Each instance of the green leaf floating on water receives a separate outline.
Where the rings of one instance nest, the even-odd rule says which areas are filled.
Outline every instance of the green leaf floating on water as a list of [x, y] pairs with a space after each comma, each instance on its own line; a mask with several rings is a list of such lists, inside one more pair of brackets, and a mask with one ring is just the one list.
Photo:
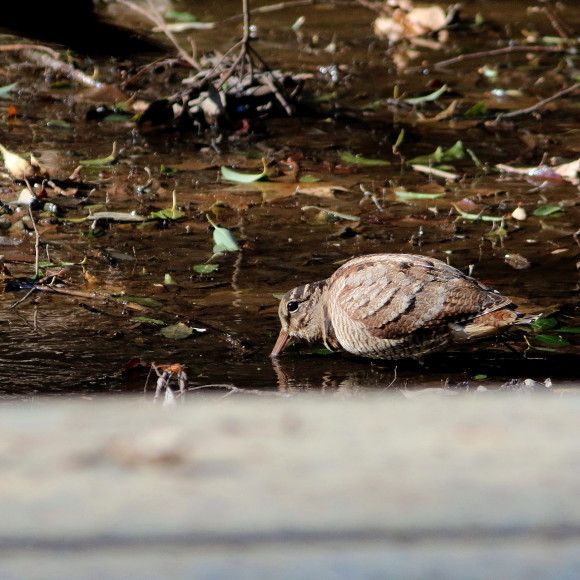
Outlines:
[[263, 167], [262, 173], [258, 174], [251, 174], [241, 173], [224, 166], [221, 167], [221, 174], [224, 180], [240, 183], [252, 183], [257, 181], [262, 180], [267, 178], [267, 163], [265, 159], [262, 159]]
[[199, 265], [195, 265], [191, 268], [197, 273], [202, 274], [209, 274], [214, 272], [218, 270], [220, 265], [216, 264], [197, 264]]
[[445, 193], [429, 193], [415, 192], [399, 191], [395, 191], [395, 195], [400, 198], [405, 199], [436, 199], [442, 197]]
[[12, 84], [5, 85], [1, 87], [0, 88], [0, 98], [5, 99], [7, 99], [11, 98], [11, 97], [10, 93], [16, 88], [17, 84], [18, 83], [10, 83]]
[[409, 163], [416, 164], [427, 164], [431, 163], [437, 165], [452, 161], [464, 159], [466, 154], [465, 149], [461, 140], [458, 140], [453, 146], [446, 150], [444, 150], [440, 145], [432, 154], [420, 156], [413, 158]]
[[580, 334], [580, 327], [563, 327], [558, 329], [558, 332], [563, 333]]
[[162, 306], [162, 303], [152, 298], [147, 297], [127, 296], [117, 296], [116, 299], [117, 300], [124, 303], [134, 303], [143, 306], [151, 308], [158, 308]]
[[551, 215], [555, 213], [563, 211], [561, 206], [557, 205], [546, 205], [537, 208], [532, 214], [537, 217], [542, 217]]
[[167, 338], [178, 340], [187, 338], [193, 334], [193, 329], [185, 324], [181, 322], [176, 324], [164, 327], [160, 331], [161, 334]]
[[359, 155], [356, 155], [346, 151], [341, 151], [339, 155], [342, 161], [346, 163], [350, 163], [359, 165], [370, 166], [386, 166], [391, 165], [389, 161], [378, 159], [366, 158]]
[[539, 330], [543, 331], [551, 329], [558, 325], [558, 321], [554, 318], [550, 318], [540, 318], [530, 324], [530, 327], [535, 330]]
[[240, 247], [229, 229], [218, 226], [213, 221], [210, 216], [206, 214], [207, 219], [214, 228], [213, 232], [214, 248], [214, 253], [222, 253], [225, 251], [233, 252], [240, 251]]
[[473, 220], [477, 220], [493, 222], [500, 222], [504, 220], [504, 217], [488, 216], [481, 214], [475, 214], [466, 212], [462, 210], [455, 204], [452, 205], [456, 210], [463, 218]]
[[133, 322], [138, 322], [160, 326], [164, 326], [165, 324], [164, 320], [155, 319], [147, 317], [134, 317], [130, 319]]
[[567, 346], [571, 344], [568, 341], [556, 335], [551, 335], [541, 334], [534, 337], [534, 338], [544, 343], [554, 346]]
[[106, 157], [87, 160], [81, 160], [78, 164], [85, 166], [104, 166], [111, 165], [117, 162], [118, 158], [118, 154], [117, 145], [114, 141], [111, 154]]
[[440, 96], [444, 94], [448, 87], [445, 83], [444, 85], [437, 90], [427, 95], [420, 97], [411, 98], [403, 99], [404, 102], [413, 105], [436, 101]]

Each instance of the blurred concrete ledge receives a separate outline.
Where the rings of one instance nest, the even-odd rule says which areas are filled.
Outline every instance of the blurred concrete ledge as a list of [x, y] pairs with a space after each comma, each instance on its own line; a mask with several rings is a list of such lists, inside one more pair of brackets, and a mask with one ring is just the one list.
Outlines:
[[164, 409], [132, 397], [101, 401], [7, 404], [0, 407], [0, 578], [241, 578], [576, 578], [580, 577], [580, 399], [574, 396], [503, 396], [421, 397], [409, 400], [375, 396], [351, 400], [311, 397], [287, 399], [245, 398], [218, 400], [191, 398], [185, 405]]

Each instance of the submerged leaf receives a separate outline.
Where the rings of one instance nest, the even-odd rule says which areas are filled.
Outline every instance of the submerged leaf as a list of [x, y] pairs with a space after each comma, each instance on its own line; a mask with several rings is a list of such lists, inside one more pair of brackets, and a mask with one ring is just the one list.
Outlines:
[[162, 306], [162, 303], [154, 299], [149, 297], [127, 296], [120, 297], [116, 297], [117, 300], [124, 303], [132, 303], [151, 308], [158, 308]]
[[132, 320], [130, 321], [157, 325], [160, 326], [164, 326], [165, 322], [161, 320], [147, 317], [135, 317], [130, 319]]
[[548, 318], [540, 318], [531, 323], [530, 327], [535, 330], [540, 330], [544, 331], [553, 328], [558, 325], [558, 321], [556, 319], [547, 317]]
[[111, 165], [117, 162], [118, 157], [117, 145], [115, 141], [113, 144], [112, 151], [107, 157], [87, 160], [81, 160], [79, 165], [90, 166], [102, 166]]
[[222, 177], [226, 180], [238, 183], [252, 183], [267, 178], [267, 164], [265, 159], [262, 159], [263, 165], [263, 169], [262, 173], [258, 174], [251, 174], [241, 173], [233, 170], [223, 165], [220, 169]]
[[436, 101], [439, 97], [445, 93], [448, 87], [445, 83], [444, 85], [435, 91], [427, 95], [420, 97], [403, 99], [404, 102], [412, 105], [423, 104], [421, 103]]
[[390, 162], [385, 160], [366, 158], [359, 155], [356, 155], [346, 151], [341, 151], [339, 155], [343, 162], [366, 166], [386, 166], [390, 165]]
[[432, 154], [416, 157], [409, 161], [412, 163], [432, 163], [437, 165], [442, 163], [446, 163], [451, 161], [464, 159], [466, 152], [461, 140], [458, 140], [453, 146], [446, 150], [444, 150], [440, 145]]
[[199, 265], [195, 265], [191, 268], [197, 273], [202, 274], [209, 274], [214, 272], [218, 270], [220, 265], [216, 264], [197, 264]]
[[150, 217], [158, 219], [175, 221], [180, 219], [186, 216], [184, 212], [180, 211], [173, 207], [169, 207], [155, 212], [151, 212]]
[[395, 195], [400, 198], [405, 199], [436, 199], [444, 196], [444, 193], [431, 193], [415, 192], [399, 191], [395, 191]]
[[555, 335], [549, 335], [541, 334], [534, 337], [544, 343], [555, 346], [567, 346], [571, 344], [568, 341], [559, 336]]
[[477, 220], [495, 222], [500, 222], [504, 220], [504, 217], [488, 216], [481, 214], [468, 213], [462, 210], [455, 204], [453, 206], [456, 210], [463, 218], [473, 220]]
[[358, 217], [353, 215], [342, 213], [324, 208], [316, 206], [306, 206], [302, 207], [302, 211], [312, 210], [316, 210], [320, 212], [330, 216], [335, 219], [345, 220], [352, 221], [358, 221], [361, 219]]
[[[116, 222], [142, 222], [147, 221], [148, 218], [146, 217], [126, 212], [98, 212], [91, 214], [83, 219], [90, 220], [104, 220]], [[75, 221], [76, 222], [80, 221], [77, 218]]]
[[161, 334], [167, 338], [178, 340], [187, 338], [193, 334], [193, 329], [185, 324], [181, 322], [176, 324], [164, 327], [160, 331]]
[[17, 85], [17, 83], [10, 83], [12, 84], [5, 85], [1, 87], [0, 88], [0, 97], [1, 99], [5, 99], [12, 98], [10, 94]]
[[532, 214], [537, 217], [542, 217], [551, 215], [555, 213], [563, 211], [562, 207], [558, 205], [544, 205], [546, 206], [541, 206], [536, 209]]

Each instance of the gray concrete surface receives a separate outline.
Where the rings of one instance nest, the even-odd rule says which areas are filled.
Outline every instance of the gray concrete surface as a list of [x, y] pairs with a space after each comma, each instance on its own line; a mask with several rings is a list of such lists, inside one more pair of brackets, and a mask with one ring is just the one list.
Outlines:
[[241, 397], [218, 401], [191, 397], [185, 405], [166, 410], [139, 399], [74, 402], [46, 402], [0, 405], [0, 578], [202, 578], [327, 578], [331, 579], [430, 578], [580, 578], [580, 398], [572, 396], [486, 396], [395, 398], [386, 396], [351, 399], [304, 397], [277, 399]]

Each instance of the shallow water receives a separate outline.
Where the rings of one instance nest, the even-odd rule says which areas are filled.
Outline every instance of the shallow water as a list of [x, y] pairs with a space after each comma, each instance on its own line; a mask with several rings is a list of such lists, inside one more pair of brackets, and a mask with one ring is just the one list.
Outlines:
[[[99, 211], [147, 213], [171, 206], [173, 190], [184, 219], [141, 225], [103, 223], [95, 233], [88, 223], [69, 223], [38, 215], [42, 259], [67, 265], [52, 267], [71, 288], [100, 296], [93, 299], [38, 292], [13, 308], [26, 291], [0, 294], [3, 341], [0, 391], [4, 396], [33, 397], [45, 394], [74, 397], [143, 390], [150, 363], [185, 364], [191, 385], [228, 384], [239, 388], [292, 393], [311, 390], [359, 396], [370, 389], [403, 391], [435, 387], [450, 391], [483, 387], [495, 390], [513, 379], [553, 380], [554, 390], [568, 393], [578, 380], [578, 334], [565, 334], [570, 346], [554, 346], [517, 334], [507, 338], [513, 349], [491, 342], [416, 362], [382, 363], [292, 349], [273, 365], [268, 355], [279, 330], [276, 295], [300, 284], [327, 277], [349, 256], [378, 252], [420, 253], [448, 261], [510, 297], [526, 311], [554, 313], [560, 327], [579, 327], [578, 274], [580, 246], [574, 234], [580, 228], [578, 186], [568, 181], [545, 182], [478, 169], [469, 156], [451, 164], [461, 178], [453, 183], [429, 177], [401, 164], [401, 159], [432, 153], [437, 146], [447, 149], [460, 139], [489, 169], [498, 163], [531, 168], [541, 162], [543, 154], [574, 161], [580, 154], [577, 104], [572, 97], [558, 100], [542, 114], [517, 117], [510, 126], [490, 127], [459, 114], [451, 121], [420, 123], [404, 110], [386, 104], [366, 114], [359, 107], [392, 96], [394, 88], [413, 96], [447, 83], [454, 92], [440, 105], [425, 106], [425, 115], [433, 116], [457, 98], [461, 112], [482, 100], [495, 110], [525, 108], [569, 85], [565, 59], [561, 54], [511, 55], [464, 62], [436, 72], [431, 64], [458, 54], [498, 47], [510, 32], [517, 39], [525, 28], [552, 35], [550, 25], [518, 4], [472, 2], [463, 13], [466, 20], [481, 12], [494, 24], [482, 35], [458, 29], [438, 51], [418, 47], [421, 56], [399, 70], [392, 61], [402, 49], [372, 39], [372, 14], [362, 8], [298, 8], [256, 17], [261, 37], [254, 45], [273, 68], [312, 73], [317, 95], [334, 94], [335, 115], [318, 118], [271, 119], [255, 126], [251, 134], [215, 136], [175, 131], [138, 132], [132, 123], [86, 121], [90, 102], [78, 99], [79, 86], [56, 87], [52, 75], [40, 79], [13, 54], [4, 54], [4, 85], [17, 79], [22, 92], [0, 106], [16, 105], [19, 116], [4, 122], [2, 144], [17, 152], [37, 151], [53, 162], [53, 173], [67, 177], [81, 160], [107, 156], [114, 140], [123, 151], [119, 165], [83, 170], [82, 177], [96, 186], [86, 204], [101, 204]], [[280, 161], [300, 153], [301, 174], [315, 176], [326, 190], [294, 195], [297, 183], [288, 172], [269, 181], [243, 185], [219, 181], [219, 165], [260, 171], [262, 155]], [[214, 260], [220, 269], [208, 276], [194, 273], [191, 266], [204, 263], [212, 256], [212, 234], [205, 216], [209, 212], [240, 241], [242, 252], [225, 254]], [[31, 275], [31, 266], [14, 262], [34, 260], [34, 236], [9, 229], [0, 244], [12, 276]], [[524, 221], [506, 220], [507, 236], [496, 236], [497, 223], [460, 219], [452, 204], [468, 199], [487, 215], [505, 215], [522, 205], [530, 216]], [[134, 321], [138, 315], [206, 330], [181, 341], [163, 337], [156, 325]], [[142, 93], [164, 95], [186, 71], [154, 72], [143, 80]], [[229, 46], [235, 39], [235, 26], [198, 34], [199, 49]], [[342, 163], [338, 151], [342, 151], [390, 161], [390, 166], [368, 167]], [[54, 200], [70, 218], [88, 215], [78, 198], [55, 196]], [[218, 15], [196, 1], [195, 12], [203, 20], [237, 13], [238, 3], [223, 3]], [[401, 200], [395, 189], [445, 194], [436, 200]], [[120, 297], [153, 297], [159, 304], [144, 311], [123, 303]], [[14, 199], [20, 189], [5, 175], [0, 182], [4, 202]], [[504, 257], [518, 253], [531, 261], [528, 269], [514, 269]], [[301, 42], [288, 28], [301, 13], [307, 16]], [[532, 216], [537, 207], [561, 203], [563, 211], [544, 217]], [[329, 219], [311, 206], [351, 215], [358, 220]], [[580, 20], [579, 8], [569, 3], [566, 23], [573, 27]], [[497, 99], [490, 95], [493, 88], [521, 90], [521, 94]], [[477, 71], [485, 64], [497, 66], [498, 76], [491, 81]], [[144, 167], [149, 167], [154, 181], [144, 194], [136, 190], [148, 180]], [[404, 127], [405, 137], [398, 156], [393, 154], [393, 144]], [[47, 120], [68, 120], [69, 128], [47, 127]], [[103, 73], [115, 78], [115, 68], [104, 58]], [[339, 65], [336, 82], [322, 65]], [[180, 169], [173, 175], [160, 174], [160, 166]], [[143, 363], [128, 373], [127, 367], [136, 357]], [[334, 38], [336, 53], [323, 50]], [[176, 284], [163, 284], [167, 274]]]

